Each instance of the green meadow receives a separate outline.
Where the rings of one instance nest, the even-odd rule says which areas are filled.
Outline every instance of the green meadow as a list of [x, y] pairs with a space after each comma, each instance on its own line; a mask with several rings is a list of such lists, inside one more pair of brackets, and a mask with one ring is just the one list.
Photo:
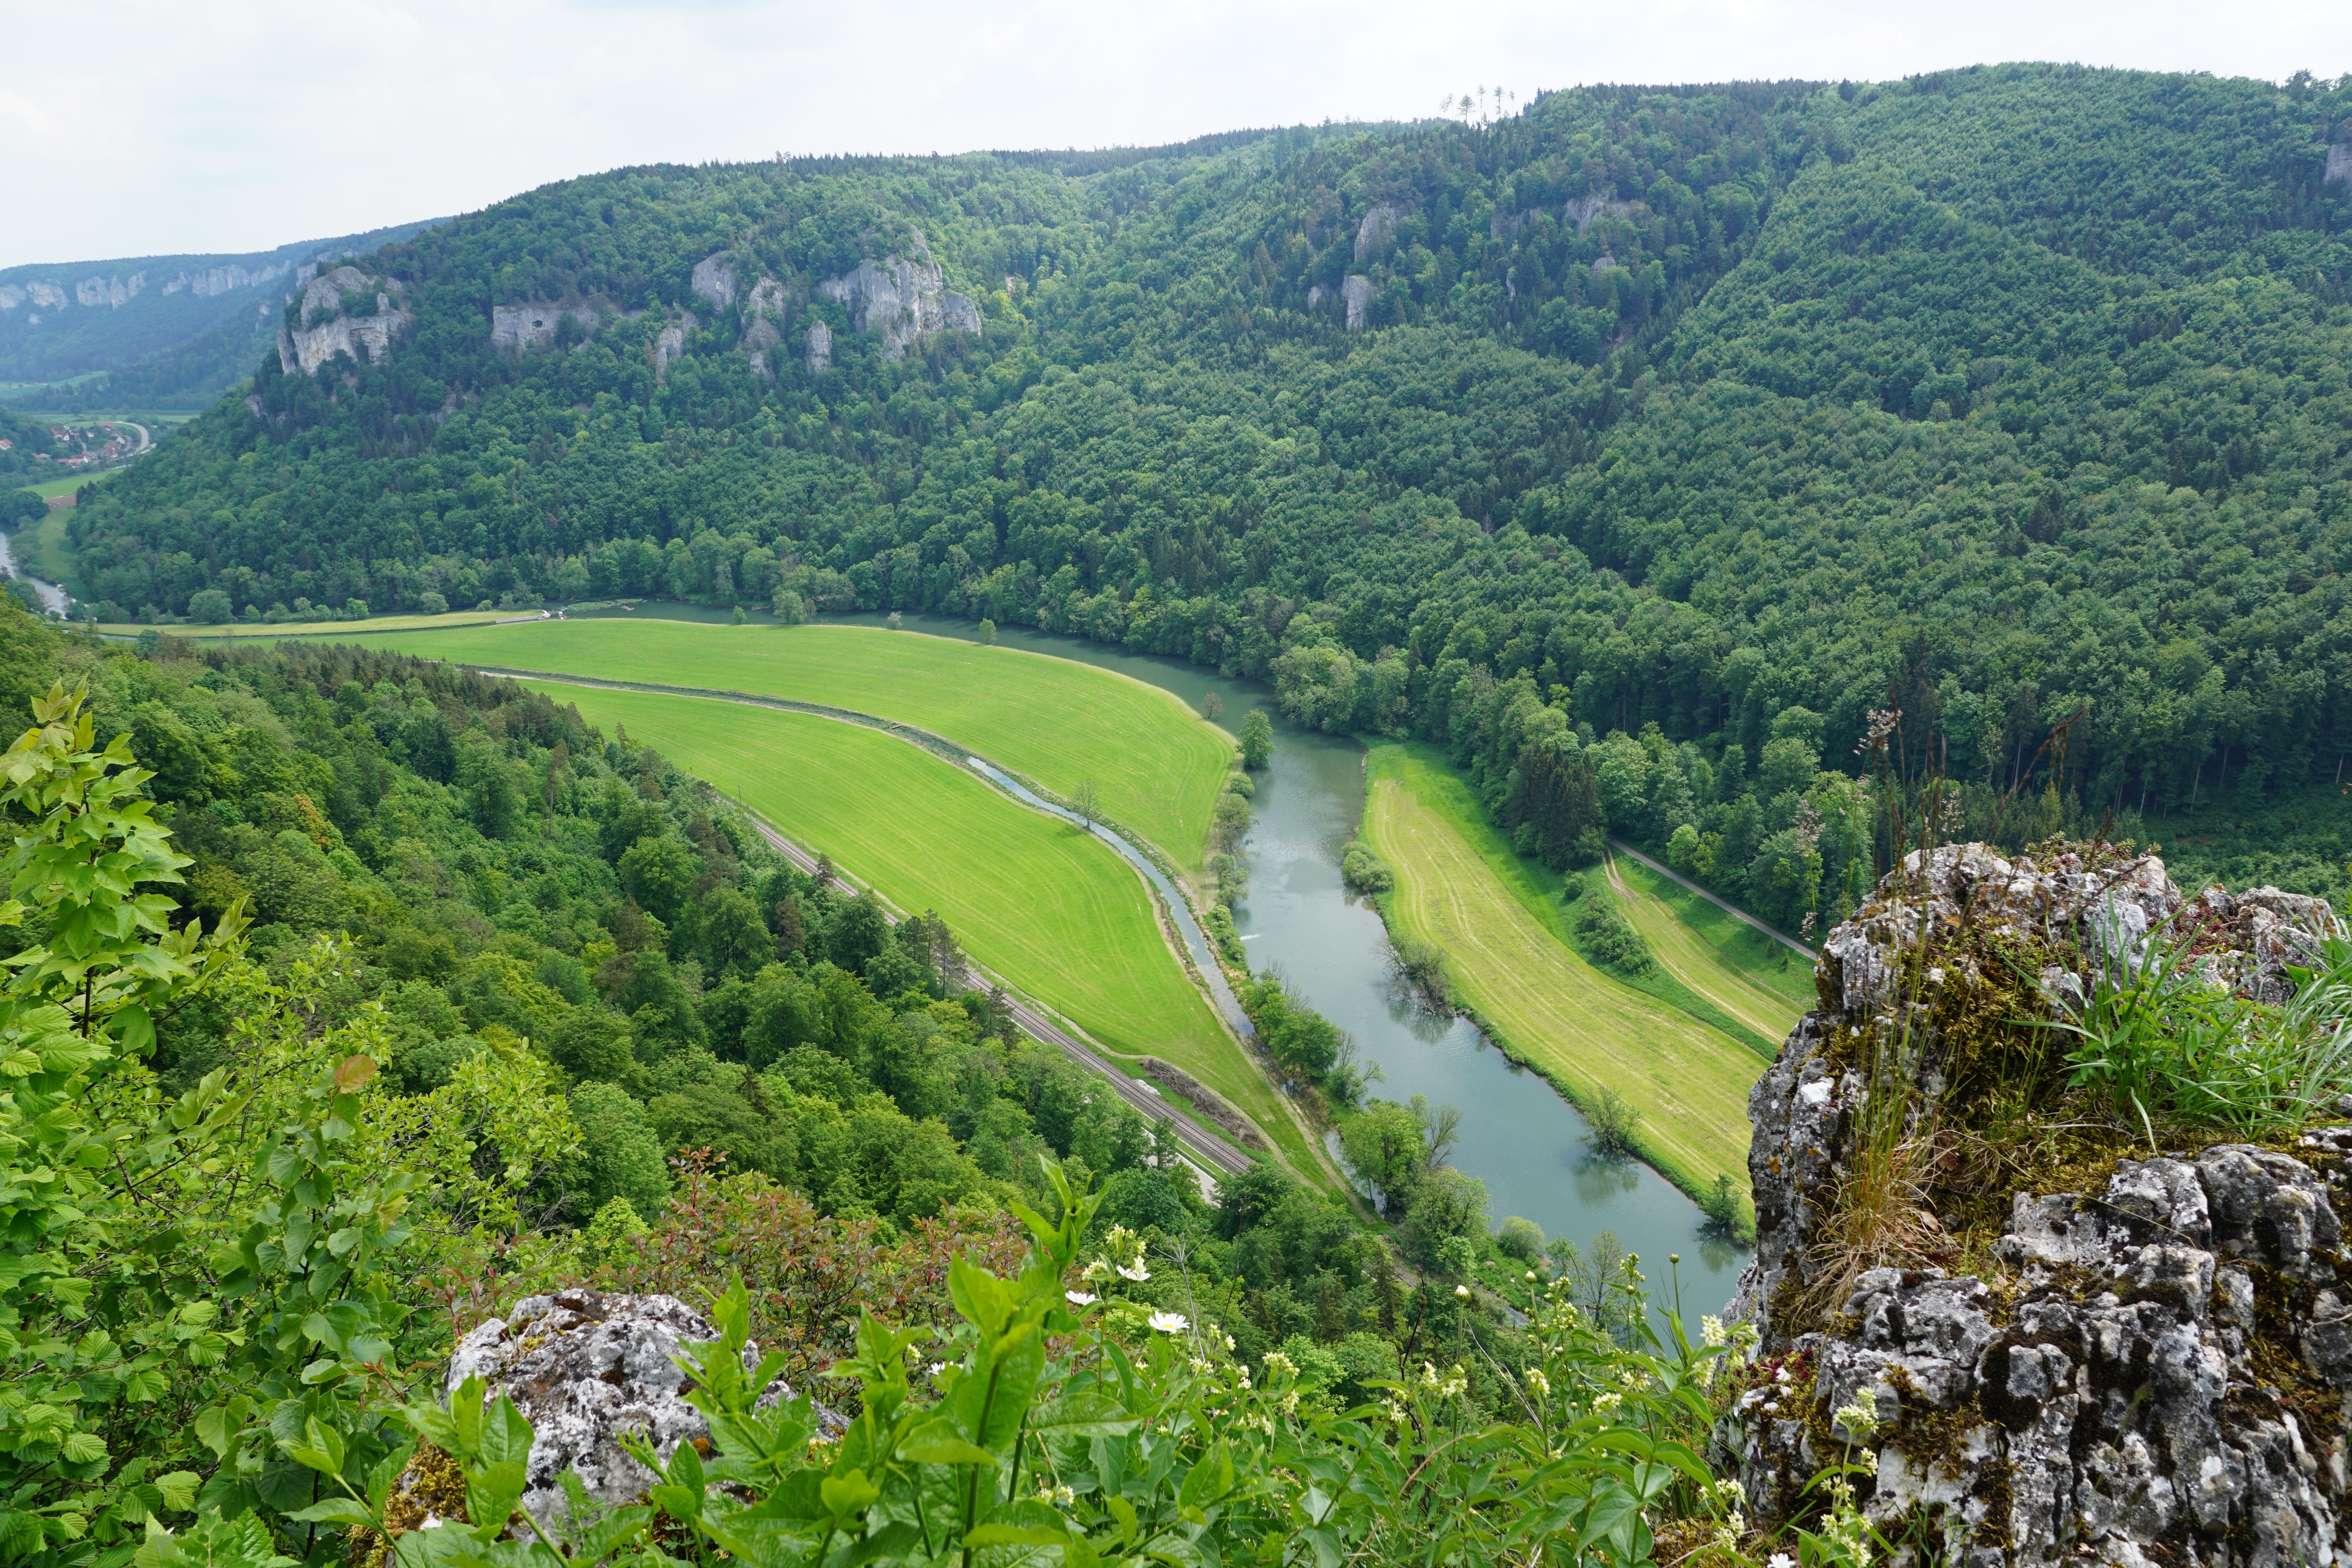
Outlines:
[[378, 646], [366, 633], [338, 639], [469, 664], [773, 697], [869, 713], [937, 733], [1067, 799], [1087, 782], [1096, 785], [1103, 816], [1148, 840], [1184, 871], [1201, 868], [1213, 809], [1234, 752], [1232, 739], [1167, 693], [1109, 671], [1024, 651], [872, 627], [816, 625], [791, 627], [600, 619], [538, 622], [443, 634], [405, 633]]
[[1661, 965], [1685, 987], [1749, 1029], [1775, 1043], [1783, 1040], [1812, 1003], [1811, 964], [1777, 942], [1628, 857], [1611, 854], [1607, 872], [1623, 914], [1645, 940]]
[[1316, 1180], [1318, 1163], [1292, 1117], [1223, 1025], [1169, 944], [1145, 883], [1113, 850], [1069, 825], [1019, 805], [968, 770], [877, 730], [820, 717], [722, 700], [528, 681], [608, 731], [619, 725], [684, 769], [737, 798], [803, 848], [823, 854], [902, 911], [939, 911], [976, 962], [1068, 1019], [1107, 1049], [1126, 1057], [1160, 1056], [1207, 1083], [1253, 1118], [1300, 1174]]
[[1709, 1190], [1719, 1173], [1747, 1192], [1748, 1091], [1765, 1066], [1748, 1047], [1663, 1001], [1631, 988], [1587, 963], [1569, 944], [1555, 876], [1522, 859], [1485, 819], [1464, 780], [1423, 745], [1381, 744], [1370, 752], [1364, 835], [1396, 874], [1387, 912], [1398, 933], [1436, 947], [1454, 989], [1511, 1056], [1538, 1069], [1579, 1106], [1591, 1107], [1604, 1089], [1613, 1089], [1643, 1115], [1635, 1142], [1651, 1163], [1694, 1195]]

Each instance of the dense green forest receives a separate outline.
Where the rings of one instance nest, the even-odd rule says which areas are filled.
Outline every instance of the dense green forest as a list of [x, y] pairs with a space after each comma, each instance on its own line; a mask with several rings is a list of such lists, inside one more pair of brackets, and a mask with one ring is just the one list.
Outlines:
[[[1509, 784], [1493, 705], [1532, 700], [1593, 738], [1654, 731], [1682, 780], [1644, 783], [1642, 837], [1718, 835], [1716, 877], [1751, 880], [1758, 846], [1799, 828], [1792, 743], [1848, 772], [1872, 709], [1902, 708], [1909, 763], [1935, 757], [1986, 817], [2014, 789], [2039, 823], [2116, 821], [2152, 838], [2179, 812], [2327, 802], [2351, 741], [2343, 557], [2352, 545], [2352, 190], [2322, 184], [2327, 148], [2352, 134], [2347, 88], [2014, 65], [1867, 85], [1786, 83], [1552, 93], [1500, 124], [1302, 128], [1120, 156], [986, 155], [631, 170], [549, 186], [378, 252], [368, 273], [401, 286], [289, 311], [289, 331], [394, 301], [410, 318], [382, 361], [289, 375], [268, 355], [252, 382], [74, 516], [81, 580], [104, 615], [165, 618], [211, 587], [249, 617], [299, 597], [388, 610], [627, 595], [961, 613], [1080, 633], [1267, 677], [1303, 721], [1444, 741]], [[972, 308], [965, 328], [890, 337], [828, 280], [929, 255]], [[527, 349], [491, 342], [492, 310], [526, 303], [557, 312]], [[2306, 883], [2342, 873], [2333, 847], [2258, 846]], [[1772, 903], [1791, 924], [1852, 891], [1826, 863], [1811, 894]], [[696, 265], [715, 257], [730, 285], [696, 291]]]

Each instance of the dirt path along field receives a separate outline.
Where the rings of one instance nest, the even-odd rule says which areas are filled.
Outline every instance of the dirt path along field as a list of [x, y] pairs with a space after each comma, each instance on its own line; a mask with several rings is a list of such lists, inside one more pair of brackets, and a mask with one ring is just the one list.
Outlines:
[[1454, 986], [1513, 1055], [1535, 1066], [1585, 1107], [1612, 1088], [1642, 1113], [1640, 1142], [1652, 1163], [1690, 1192], [1704, 1192], [1723, 1173], [1747, 1192], [1748, 1091], [1764, 1067], [1752, 1050], [1675, 1009], [1620, 984], [1585, 963], [1528, 907], [1532, 888], [1515, 890], [1473, 837], [1492, 837], [1460, 781], [1399, 748], [1382, 748], [1372, 776], [1365, 822], [1367, 836], [1397, 876], [1391, 912], [1402, 933], [1438, 947]]
[[1784, 1039], [1807, 1005], [1748, 973], [1720, 952], [1648, 886], [1641, 871], [1628, 868], [1622, 857], [1612, 852], [1606, 861], [1610, 882], [1628, 920], [1643, 937], [1660, 963], [1685, 986], [1768, 1039]]

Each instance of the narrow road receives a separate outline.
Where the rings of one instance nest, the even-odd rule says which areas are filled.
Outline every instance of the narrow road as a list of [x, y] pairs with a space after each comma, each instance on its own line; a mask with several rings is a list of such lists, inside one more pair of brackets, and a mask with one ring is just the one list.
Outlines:
[[1610, 845], [1628, 857], [1697, 895], [1759, 931], [1811, 960], [1820, 956], [1812, 950], [1685, 878], [1612, 836], [1609, 840]]
[[[1040, 1042], [1058, 1047], [1074, 1062], [1103, 1078], [1116, 1092], [1150, 1121], [1165, 1121], [1181, 1146], [1181, 1152], [1208, 1177], [1241, 1173], [1252, 1163], [1251, 1158], [1173, 1112], [1157, 1089], [1113, 1068], [1033, 1007], [1007, 993], [1008, 1008], [1017, 1027]], [[784, 837], [746, 807], [747, 816], [768, 843], [804, 873], [814, 874], [818, 858]], [[991, 979], [967, 962], [967, 977], [977, 986], [986, 988]], [[850, 887], [856, 885], [836, 868], [832, 876]], [[885, 910], [886, 918], [896, 923], [898, 917]]]

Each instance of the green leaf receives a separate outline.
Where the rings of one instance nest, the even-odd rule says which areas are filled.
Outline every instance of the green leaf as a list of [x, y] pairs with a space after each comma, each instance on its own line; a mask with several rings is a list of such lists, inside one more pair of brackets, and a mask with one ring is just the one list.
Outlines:
[[501, 1530], [513, 1512], [527, 1485], [527, 1464], [522, 1458], [511, 1458], [469, 1470], [466, 1489], [467, 1516], [475, 1521], [477, 1529]]
[[1042, 1436], [1096, 1436], [1126, 1435], [1143, 1424], [1143, 1417], [1130, 1415], [1118, 1401], [1106, 1394], [1088, 1393], [1061, 1397], [1040, 1404], [1029, 1413], [1029, 1430]]
[[89, 1432], [75, 1432], [67, 1436], [59, 1446], [59, 1456], [68, 1462], [74, 1464], [91, 1464], [104, 1459], [108, 1453], [107, 1444], [97, 1434]]
[[863, 1564], [887, 1558], [907, 1559], [921, 1542], [921, 1535], [914, 1524], [896, 1521], [833, 1552], [825, 1561], [824, 1568], [862, 1568]]
[[879, 1499], [880, 1491], [866, 1477], [862, 1469], [852, 1469], [844, 1476], [825, 1478], [820, 1484], [820, 1495], [826, 1510], [836, 1518], [862, 1511]]
[[329, 1498], [286, 1517], [297, 1521], [336, 1524], [347, 1527], [373, 1526], [378, 1522], [369, 1510], [356, 1500], [349, 1498]]
[[950, 1416], [940, 1415], [925, 1422], [911, 1431], [898, 1447], [899, 1456], [908, 1462], [918, 1464], [962, 1465], [995, 1465], [998, 1457], [993, 1451], [971, 1443]]
[[1229, 1447], [1222, 1437], [1211, 1447], [1187, 1474], [1179, 1493], [1178, 1506], [1202, 1508], [1223, 1498], [1234, 1489], [1234, 1474]]
[[958, 1312], [992, 1340], [1003, 1334], [1014, 1309], [1011, 1295], [1003, 1282], [969, 1259], [959, 1257], [951, 1264], [949, 1274], [950, 1300]]

